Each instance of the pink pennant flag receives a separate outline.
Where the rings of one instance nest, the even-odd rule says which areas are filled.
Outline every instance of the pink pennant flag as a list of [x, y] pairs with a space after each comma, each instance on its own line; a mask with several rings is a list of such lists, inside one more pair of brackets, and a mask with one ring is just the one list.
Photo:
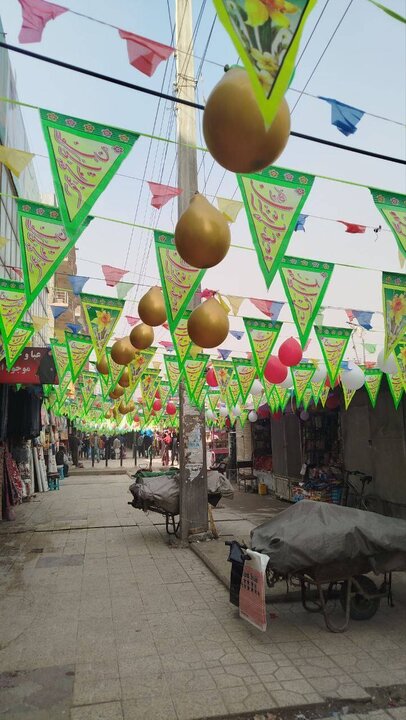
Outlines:
[[159, 344], [163, 347], [167, 349], [169, 348], [173, 348], [173, 343], [170, 341], [160, 341]]
[[56, 19], [60, 15], [68, 11], [68, 8], [42, 0], [19, 0], [22, 10], [22, 26], [18, 38], [20, 43], [26, 43], [41, 42], [43, 31], [48, 21]]
[[248, 351], [247, 350], [246, 355], [247, 359], [250, 360], [252, 359], [252, 352]]
[[167, 46], [149, 39], [123, 30], [119, 30], [119, 36], [127, 41], [127, 50], [130, 64], [141, 72], [150, 77], [153, 75], [158, 66], [162, 61], [167, 60], [174, 51], [173, 47]]
[[350, 322], [353, 322], [354, 320], [354, 315], [352, 310], [350, 309], [346, 309], [345, 311], [347, 315]]
[[126, 317], [127, 321], [130, 326], [135, 326], [140, 319], [139, 317], [132, 316], [128, 315], [124, 316]]
[[276, 301], [269, 300], [263, 299], [250, 298], [250, 300], [258, 310], [259, 310], [268, 317], [275, 321], [278, 319], [279, 315], [284, 303]]
[[162, 325], [162, 327], [163, 327], [168, 330], [169, 330], [169, 326], [168, 322], [164, 322]]
[[196, 296], [201, 298], [202, 299], [208, 299], [214, 297], [217, 291], [212, 290], [208, 289], [205, 289], [196, 293]]
[[148, 181], [149, 186], [152, 194], [151, 204], [154, 208], [159, 209], [161, 208], [174, 197], [179, 196], [183, 191], [182, 189], [152, 182]]
[[105, 279], [107, 286], [114, 287], [119, 282], [120, 282], [124, 275], [129, 271], [121, 269], [108, 265], [102, 265], [102, 269]]
[[344, 221], [338, 220], [338, 222], [346, 226], [346, 230], [345, 231], [346, 233], [355, 234], [360, 234], [365, 233], [366, 227], [366, 226], [361, 225], [353, 223], [349, 223]]

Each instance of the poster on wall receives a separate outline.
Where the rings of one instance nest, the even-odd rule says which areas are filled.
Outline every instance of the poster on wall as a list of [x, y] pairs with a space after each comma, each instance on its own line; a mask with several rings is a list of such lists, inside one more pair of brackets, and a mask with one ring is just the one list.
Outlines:
[[18, 384], [31, 385], [50, 384], [55, 385], [59, 384], [57, 372], [50, 348], [38, 347], [26, 347], [18, 358], [10, 371], [7, 371], [6, 364], [4, 360], [0, 363], [0, 384]]

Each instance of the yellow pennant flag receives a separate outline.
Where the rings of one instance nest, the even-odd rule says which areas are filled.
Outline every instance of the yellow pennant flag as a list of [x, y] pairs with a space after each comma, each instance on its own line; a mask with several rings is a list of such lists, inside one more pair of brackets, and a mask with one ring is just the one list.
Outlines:
[[223, 197], [217, 197], [217, 201], [218, 207], [220, 211], [225, 217], [229, 222], [235, 222], [240, 210], [243, 206], [243, 202], [235, 200], [222, 198]]
[[0, 248], [4, 247], [9, 241], [7, 238], [0, 236]]
[[59, 329], [55, 328], [54, 335], [58, 342], [63, 343], [65, 343], [65, 333], [64, 329]]
[[198, 354], [202, 352], [203, 349], [193, 344], [191, 347], [189, 352], [191, 357], [194, 359], [195, 359]]
[[230, 313], [230, 309], [231, 309], [224, 300], [220, 293], [217, 293], [217, 297], [218, 301], [225, 312], [228, 314]]
[[36, 332], [40, 331], [48, 322], [48, 318], [43, 316], [32, 316], [32, 323]]
[[34, 156], [34, 154], [19, 150], [2, 146], [0, 146], [0, 163], [2, 163], [17, 177], [19, 177], [21, 173], [27, 166]]
[[232, 311], [235, 316], [237, 316], [241, 305], [244, 299], [244, 298], [239, 296], [227, 295], [227, 299], [231, 306]]

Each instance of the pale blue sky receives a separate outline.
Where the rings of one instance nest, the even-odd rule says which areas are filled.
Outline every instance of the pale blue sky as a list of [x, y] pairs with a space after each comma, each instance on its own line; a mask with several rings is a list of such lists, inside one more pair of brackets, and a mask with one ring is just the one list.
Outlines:
[[[406, 123], [406, 38], [405, 27], [365, 0], [354, 0], [306, 90], [310, 94], [329, 96], [400, 123]], [[157, 99], [12, 54], [20, 99], [25, 102], [92, 120], [150, 133], [158, 106]], [[125, 43], [112, 28], [67, 13], [47, 25], [41, 44], [26, 46], [35, 51], [149, 87], [171, 92], [174, 75], [174, 60], [162, 65], [151, 79], [129, 66]], [[391, 271], [400, 269], [396, 242], [390, 233], [383, 231], [376, 242], [372, 228], [363, 235], [348, 235], [341, 224], [309, 218], [304, 233], [294, 233], [288, 254]], [[134, 229], [127, 265], [126, 258], [132, 228], [96, 220], [78, 241], [78, 273], [102, 277], [98, 262], [129, 269], [126, 281], [152, 284], [158, 276], [151, 233]], [[277, 165], [406, 193], [406, 168], [291, 138]], [[364, 115], [354, 136], [346, 138], [330, 125], [330, 106], [319, 100], [303, 95], [292, 115], [292, 128], [298, 131], [390, 155], [405, 157], [405, 127]], [[170, 45], [171, 31], [166, 0], [117, 0], [113, 4], [94, 0], [65, 0], [64, 6]], [[176, 199], [159, 212], [151, 208], [148, 186], [136, 180], [116, 176], [94, 208], [94, 213], [132, 222], [137, 207], [136, 222], [172, 231], [177, 217]], [[318, 179], [303, 213], [375, 226], [383, 223], [366, 189]], [[231, 294], [285, 300], [278, 278], [267, 292], [254, 252], [232, 249], [218, 268], [208, 271], [202, 285]], [[326, 298], [325, 305], [376, 310], [381, 308], [380, 273], [336, 267]], [[330, 1], [296, 70], [293, 87], [302, 90], [350, 1]], [[174, 146], [153, 141], [145, 179], [176, 185]], [[199, 189], [209, 195], [232, 196], [237, 186], [234, 174], [226, 173], [207, 156], [199, 175]], [[216, 22], [206, 58], [222, 65], [236, 62], [236, 53], [221, 24]], [[18, 0], [2, 0], [1, 15], [9, 43], [16, 44], [22, 17]], [[150, 141], [141, 137], [120, 172], [142, 179]], [[36, 110], [24, 111], [32, 152], [47, 154]], [[222, 74], [222, 67], [205, 62], [198, 86], [199, 99], [202, 103]], [[155, 134], [175, 136], [174, 105], [160, 102]], [[201, 56], [215, 15], [212, 3], [207, 0], [196, 40], [195, 55]], [[35, 164], [42, 193], [53, 191], [48, 159], [37, 158]], [[232, 242], [252, 247], [244, 212], [232, 227]], [[309, 19], [300, 47], [304, 48], [326, 3], [320, 0]], [[344, 325], [347, 319], [344, 311], [326, 311], [325, 324]], [[115, 294], [102, 281], [90, 281], [85, 289], [102, 294]], [[229, 337], [223, 346], [238, 351], [249, 349], [247, 343]], [[389, 7], [406, 16], [406, 0], [385, 0]], [[383, 337], [380, 332], [367, 334], [364, 341], [381, 345]], [[292, 109], [299, 96], [291, 90], [286, 97]], [[248, 302], [240, 310], [247, 315], [258, 314]], [[126, 314], [137, 315], [135, 302], [126, 304]], [[130, 294], [131, 301], [142, 295], [146, 288], [140, 287]], [[295, 335], [294, 326], [287, 322], [283, 336]], [[313, 341], [308, 355], [319, 356], [317, 341]], [[200, 130], [202, 113], [198, 112], [198, 144], [204, 144]], [[291, 321], [289, 309], [285, 306], [279, 319]], [[231, 319], [231, 328], [242, 329], [242, 319]], [[194, 0], [195, 23], [203, 2]], [[128, 333], [128, 325], [122, 320], [117, 334]], [[168, 0], [173, 24], [174, 20], [174, 0]], [[168, 339], [164, 330], [158, 330], [157, 339]], [[382, 320], [375, 314], [373, 324], [379, 329]]]

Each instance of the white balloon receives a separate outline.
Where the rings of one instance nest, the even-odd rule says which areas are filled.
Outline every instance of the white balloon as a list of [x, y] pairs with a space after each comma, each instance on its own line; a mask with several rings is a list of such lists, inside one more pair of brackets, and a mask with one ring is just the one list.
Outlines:
[[395, 358], [393, 352], [385, 361], [384, 350], [383, 348], [379, 353], [377, 357], [377, 365], [379, 369], [385, 373], [390, 375], [398, 373], [398, 369]]
[[241, 409], [239, 405], [237, 404], [238, 405], [234, 406], [233, 411], [232, 409], [233, 414], [235, 417], [239, 417], [241, 414]]
[[255, 379], [252, 386], [251, 390], [251, 394], [254, 396], [258, 396], [262, 394], [263, 392], [263, 387], [261, 383], [258, 379]]
[[343, 371], [341, 374], [341, 381], [344, 386], [349, 390], [357, 390], [361, 388], [365, 383], [365, 375], [362, 369], [353, 363], [349, 363], [348, 370]]
[[288, 370], [288, 374], [286, 378], [283, 382], [279, 383], [278, 386], [280, 388], [286, 389], [290, 389], [293, 387], [292, 382], [292, 377], [290, 372]]
[[325, 364], [323, 363], [319, 363], [315, 372], [311, 380], [314, 383], [319, 383], [323, 381], [326, 378], [327, 374], [327, 368]]
[[215, 416], [214, 412], [210, 409], [209, 408], [206, 412], [206, 415], [207, 419], [212, 420], [214, 420]]
[[248, 420], [252, 423], [256, 422], [258, 418], [257, 413], [253, 410], [249, 413], [248, 418]]
[[220, 416], [225, 417], [227, 417], [228, 413], [227, 407], [223, 406], [221, 408], [220, 406], [219, 412]]

